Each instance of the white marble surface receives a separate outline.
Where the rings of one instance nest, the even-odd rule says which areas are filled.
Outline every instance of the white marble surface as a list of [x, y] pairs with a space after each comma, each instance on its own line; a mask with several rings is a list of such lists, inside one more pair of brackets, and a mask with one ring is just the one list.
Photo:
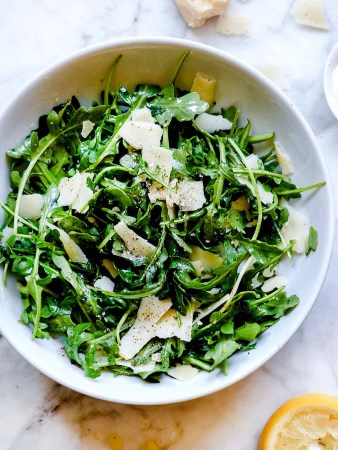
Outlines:
[[[338, 289], [338, 245], [336, 241], [330, 268], [321, 293], [312, 311], [302, 326], [284, 348], [264, 366], [246, 379], [223, 391], [201, 399], [177, 405], [149, 407], [135, 407], [98, 401], [75, 393], [49, 380], [26, 362], [11, 348], [4, 338], [0, 338], [0, 450], [54, 450], [62, 448], [72, 450], [110, 449], [119, 450], [147, 449], [246, 450], [256, 449], [259, 435], [266, 420], [277, 406], [292, 396], [307, 392], [322, 392], [338, 395], [337, 321], [338, 313], [337, 297]], [[9, 102], [23, 83], [48, 64], [76, 50], [91, 44], [126, 36], [161, 35], [181, 37], [203, 42], [224, 50], [250, 63], [265, 73], [287, 93], [302, 112], [315, 132], [330, 170], [335, 192], [338, 200], [338, 123], [330, 112], [324, 99], [322, 80], [324, 62], [330, 50], [338, 39], [338, 6], [336, 0], [325, 0], [325, 7], [330, 24], [330, 31], [323, 31], [297, 25], [289, 12], [292, 1], [250, 0], [245, 3], [233, 0], [233, 6], [248, 20], [248, 34], [244, 36], [225, 36], [216, 32], [216, 19], [211, 19], [202, 29], [190, 30], [180, 17], [173, 0], [2, 0], [0, 4], [0, 110]], [[124, 439], [124, 445], [119, 447], [114, 441], [114, 432]]]

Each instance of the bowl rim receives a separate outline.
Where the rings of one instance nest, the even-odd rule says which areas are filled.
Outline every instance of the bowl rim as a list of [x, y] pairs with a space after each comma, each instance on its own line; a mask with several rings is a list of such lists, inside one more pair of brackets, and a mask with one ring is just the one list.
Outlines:
[[12, 338], [11, 334], [0, 330], [3, 335], [10, 344], [23, 358], [49, 378], [62, 385], [77, 392], [98, 399], [114, 402], [137, 405], [160, 405], [169, 404], [192, 400], [211, 394], [234, 384], [246, 377], [262, 366], [284, 346], [304, 321], [314, 305], [321, 290], [327, 274], [333, 250], [335, 220], [333, 191], [329, 172], [321, 150], [313, 132], [308, 123], [298, 109], [283, 91], [279, 89], [272, 81], [253, 67], [228, 53], [206, 44], [185, 39], [170, 37], [148, 36], [115, 39], [105, 41], [82, 48], [67, 55], [48, 65], [25, 83], [5, 106], [0, 115], [0, 123], [8, 113], [13, 105], [28, 91], [37, 83], [50, 74], [68, 64], [79, 60], [86, 56], [107, 50], [139, 44], [146, 45], [171, 45], [187, 49], [191, 49], [208, 53], [247, 73], [253, 78], [257, 80], [275, 96], [290, 108], [308, 136], [314, 149], [325, 178], [328, 201], [327, 206], [327, 214], [330, 221], [327, 225], [328, 231], [325, 242], [324, 254], [311, 302], [303, 308], [303, 312], [293, 326], [287, 329], [282, 339], [254, 364], [251, 364], [247, 370], [243, 370], [229, 383], [225, 375], [223, 383], [215, 383], [210, 387], [206, 382], [203, 389], [199, 388], [198, 392], [192, 393], [179, 390], [179, 396], [173, 392], [165, 399], [153, 398], [146, 402], [137, 400], [133, 401], [123, 398], [123, 395], [111, 395], [111, 391], [106, 392], [106, 395], [80, 385], [76, 385], [67, 379], [54, 373], [52, 368], [44, 366], [43, 362], [37, 361], [20, 348], [19, 342]]

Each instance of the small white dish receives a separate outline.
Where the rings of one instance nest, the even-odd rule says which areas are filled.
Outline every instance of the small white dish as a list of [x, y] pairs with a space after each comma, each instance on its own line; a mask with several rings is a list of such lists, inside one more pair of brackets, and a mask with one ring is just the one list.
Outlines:
[[324, 91], [327, 102], [334, 116], [338, 119], [338, 42], [333, 48], [330, 53], [328, 57], [325, 65], [324, 74]]
[[62, 344], [58, 339], [42, 340], [31, 338], [31, 329], [19, 322], [22, 306], [22, 302], [14, 277], [9, 276], [5, 290], [6, 300], [0, 295], [0, 330], [16, 350], [37, 369], [54, 380], [70, 388], [87, 395], [105, 400], [131, 404], [164, 404], [188, 400], [212, 393], [237, 382], [257, 369], [275, 354], [290, 338], [303, 322], [317, 298], [326, 274], [332, 251], [334, 231], [334, 203], [325, 161], [310, 127], [289, 99], [271, 82], [257, 71], [226, 53], [199, 43], [174, 38], [142, 37], [115, 41], [84, 49], [44, 70], [21, 90], [0, 118], [0, 198], [4, 201], [9, 190], [8, 168], [5, 151], [21, 142], [28, 132], [37, 125], [38, 117], [75, 94], [85, 103], [99, 96], [112, 63], [118, 54], [123, 54], [123, 59], [114, 76], [114, 87], [123, 84], [130, 88], [139, 83], [166, 84], [170, 79], [173, 68], [184, 51], [190, 48], [192, 52], [178, 75], [177, 85], [188, 90], [197, 71], [208, 73], [217, 79], [216, 99], [218, 105], [236, 105], [241, 111], [243, 120], [252, 119], [253, 131], [257, 133], [275, 131], [278, 142], [290, 155], [294, 167], [293, 182], [302, 187], [326, 180], [326, 186], [315, 191], [305, 192], [298, 206], [307, 214], [311, 223], [319, 233], [319, 244], [316, 252], [309, 257], [303, 255], [294, 259], [286, 268], [289, 295], [293, 293], [300, 297], [300, 305], [261, 336], [255, 350], [235, 354], [229, 361], [229, 372], [227, 376], [217, 370], [210, 373], [202, 372], [191, 381], [183, 382], [165, 376], [159, 384], [151, 384], [135, 377], [115, 377], [109, 372], [94, 380], [85, 377], [83, 370], [72, 364], [62, 350]]

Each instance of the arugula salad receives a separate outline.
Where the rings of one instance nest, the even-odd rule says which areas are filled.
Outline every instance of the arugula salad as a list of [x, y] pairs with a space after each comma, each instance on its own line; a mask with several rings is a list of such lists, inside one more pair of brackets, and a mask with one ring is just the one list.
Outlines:
[[40, 118], [38, 128], [30, 133], [20, 145], [9, 150], [11, 192], [6, 203], [0, 203], [4, 211], [0, 255], [6, 281], [8, 270], [17, 276], [23, 305], [20, 321], [31, 327], [33, 338], [59, 337], [70, 360], [84, 369], [86, 376], [94, 378], [107, 370], [116, 375], [137, 375], [150, 381], [158, 381], [162, 372], [181, 380], [188, 380], [201, 371], [211, 371], [218, 368], [227, 374], [229, 357], [237, 351], [254, 349], [259, 336], [299, 303], [298, 296], [286, 294], [287, 280], [278, 273], [278, 263], [285, 258], [293, 258], [295, 253], [308, 253], [317, 247], [317, 231], [309, 225], [307, 218], [288, 203], [290, 199], [298, 199], [303, 191], [321, 186], [296, 187], [290, 180], [292, 165], [287, 153], [277, 145], [273, 131], [258, 135], [252, 133], [250, 121], [240, 116], [240, 111], [233, 105], [213, 105], [215, 80], [198, 72], [190, 91], [180, 91], [174, 83], [184, 55], [169, 84], [164, 87], [140, 84], [132, 92], [123, 87], [110, 91], [112, 71], [107, 80], [101, 102], [86, 108], [74, 97]]

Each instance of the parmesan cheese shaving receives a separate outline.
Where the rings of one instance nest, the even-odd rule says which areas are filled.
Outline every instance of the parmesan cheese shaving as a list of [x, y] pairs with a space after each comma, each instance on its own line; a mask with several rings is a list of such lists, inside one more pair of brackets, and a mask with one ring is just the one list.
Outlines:
[[162, 180], [167, 183], [170, 179], [170, 175], [173, 165], [173, 160], [172, 151], [161, 147], [147, 146], [142, 149], [142, 158], [148, 165], [148, 169]]
[[177, 364], [175, 367], [170, 367], [167, 374], [174, 378], [181, 381], [188, 381], [194, 378], [198, 373], [198, 369], [188, 364], [186, 365]]
[[229, 0], [175, 0], [181, 14], [184, 19], [189, 26], [193, 28], [199, 27], [203, 25], [209, 18], [219, 15], [226, 9], [230, 2]]
[[128, 360], [135, 356], [151, 339], [155, 337], [157, 321], [171, 308], [172, 304], [171, 299], [163, 300], [159, 300], [157, 297], [153, 296], [142, 299], [137, 313], [137, 317], [134, 323], [127, 333], [122, 337], [119, 352], [122, 357]]
[[291, 206], [289, 204], [287, 207], [289, 214], [288, 222], [284, 224], [281, 230], [281, 234], [284, 241], [285, 245], [289, 244], [291, 240], [295, 240], [296, 242], [292, 249], [295, 253], [304, 253], [306, 248], [309, 232], [310, 226], [308, 217], [303, 214]]
[[275, 151], [278, 162], [282, 171], [282, 174], [288, 176], [286, 175], [291, 175], [293, 172], [293, 168], [291, 160], [289, 155], [283, 150], [281, 148], [276, 142], [275, 145]]
[[192, 311], [187, 311], [187, 313], [184, 317], [173, 309], [169, 309], [163, 317], [158, 321], [155, 332], [155, 336], [164, 339], [170, 338], [175, 336], [185, 341], [190, 342], [191, 340], [192, 321], [193, 317]]
[[[176, 192], [169, 191], [167, 195], [167, 201], [168, 205], [172, 207], [175, 203], [182, 211], [194, 211], [203, 207], [203, 205], [206, 201], [204, 193], [203, 181], [191, 181], [183, 180], [178, 183]], [[176, 182], [171, 184], [175, 187]]]
[[1, 246], [4, 247], [6, 246], [7, 241], [13, 234], [14, 229], [12, 227], [6, 226], [2, 231], [2, 237], [0, 243]]
[[96, 288], [106, 291], [113, 292], [115, 287], [115, 283], [106, 276], [104, 276], [95, 281], [94, 286]]
[[127, 120], [122, 126], [119, 131], [119, 136], [123, 138], [130, 146], [137, 150], [142, 149], [147, 146], [159, 147], [161, 142], [163, 131], [161, 126], [157, 124], [146, 122]]
[[232, 126], [232, 122], [225, 118], [221, 115], [215, 115], [207, 113], [202, 113], [196, 117], [195, 121], [198, 126], [202, 129], [211, 134], [219, 130], [229, 130]]
[[330, 27], [324, 11], [323, 0], [295, 0], [295, 1], [291, 9], [291, 13], [298, 24], [321, 29], [328, 30]]
[[83, 263], [84, 264], [88, 262], [88, 260], [86, 256], [83, 252], [81, 248], [75, 243], [65, 231], [59, 228], [52, 224], [48, 223], [48, 227], [53, 230], [57, 230], [59, 233], [59, 237], [70, 260], [73, 262]]
[[197, 262], [201, 264], [202, 270], [203, 271], [211, 272], [212, 270], [221, 265], [223, 265], [224, 261], [221, 257], [211, 252], [204, 250], [197, 246], [189, 245], [192, 251], [189, 255], [189, 260], [193, 262]]
[[92, 179], [94, 175], [86, 172], [81, 173], [77, 172], [73, 177], [68, 178], [66, 177], [61, 180], [58, 187], [59, 191], [58, 206], [70, 206], [78, 212], [85, 212], [88, 210], [88, 206], [83, 210], [86, 205], [92, 196], [93, 192], [87, 185], [87, 180]]
[[89, 120], [85, 120], [84, 122], [83, 120], [82, 127], [81, 135], [83, 138], [87, 138], [93, 129], [95, 124]]
[[150, 110], [146, 107], [143, 108], [134, 110], [133, 112], [132, 110], [131, 117], [132, 121], [147, 122], [151, 123], [155, 123], [155, 122], [154, 118], [153, 118]]
[[286, 279], [282, 276], [275, 276], [270, 278], [265, 281], [261, 288], [263, 292], [267, 293], [280, 288], [286, 285]]
[[123, 222], [119, 222], [114, 228], [116, 232], [121, 238], [124, 242], [128, 250], [133, 256], [146, 258], [152, 256], [156, 249], [156, 247], [140, 236], [132, 230]]
[[28, 219], [37, 219], [41, 217], [44, 198], [41, 194], [26, 194], [21, 196], [18, 214], [22, 217]]
[[[257, 189], [262, 203], [266, 205], [267, 204], [271, 204], [273, 201], [273, 194], [270, 192], [265, 190], [264, 187], [261, 182], [257, 181], [256, 183], [257, 185]], [[237, 177], [239, 182], [242, 184], [246, 185], [250, 190], [251, 191], [253, 196], [256, 197], [255, 189], [254, 188], [253, 184], [249, 180], [247, 176], [241, 176]]]
[[217, 21], [216, 30], [218, 32], [225, 35], [248, 35], [249, 31], [249, 23], [247, 17], [242, 13], [229, 9], [222, 14]]

